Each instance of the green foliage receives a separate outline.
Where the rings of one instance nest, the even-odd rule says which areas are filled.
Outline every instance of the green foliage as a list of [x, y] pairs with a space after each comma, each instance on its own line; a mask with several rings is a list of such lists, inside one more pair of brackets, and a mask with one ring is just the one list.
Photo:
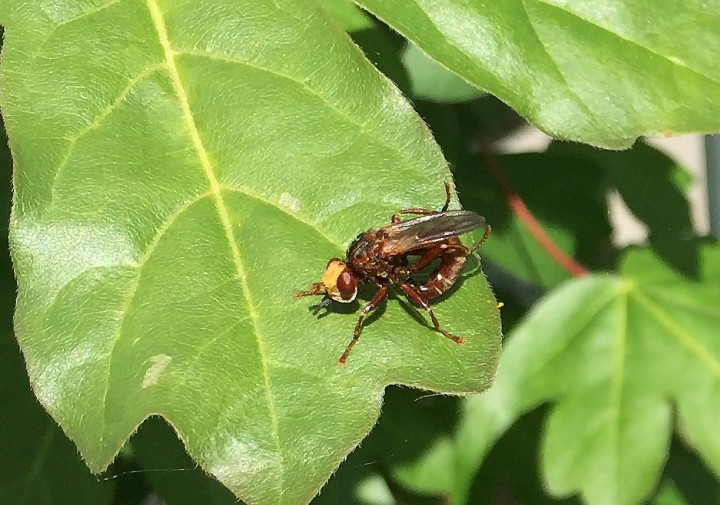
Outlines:
[[716, 27], [720, 24], [720, 12], [715, 1], [705, 4], [667, 0], [644, 3], [621, 1], [606, 7], [590, 1], [564, 2], [504, 2], [492, 5], [478, 1], [429, 2], [425, 0], [358, 0], [360, 4], [411, 40], [444, 65], [478, 87], [494, 94], [547, 133], [557, 138], [583, 142], [602, 147], [628, 147], [637, 136], [648, 134], [712, 131], [720, 130], [719, 107], [714, 97], [720, 93], [720, 71], [714, 59], [720, 48]]
[[[152, 494], [169, 505], [252, 503], [257, 504], [522, 504], [660, 505], [720, 503], [719, 352], [716, 335], [720, 312], [720, 250], [715, 242], [696, 235], [686, 194], [690, 178], [683, 167], [641, 141], [622, 153], [554, 141], [545, 153], [495, 155], [487, 166], [487, 144], [515, 133], [519, 118], [489, 92], [552, 136], [604, 147], [628, 147], [639, 134], [718, 130], [718, 5], [619, 2], [601, 10], [596, 3], [381, 2], [338, 0], [223, 1], [129, 0], [40, 2], [0, 1], [0, 23], [6, 29], [0, 69], [0, 99], [10, 150], [0, 147], [0, 217], [9, 227], [18, 298], [7, 253], [0, 260], [0, 436], [5, 455], [0, 470], [1, 504], [139, 504]], [[507, 345], [499, 358], [500, 324], [495, 297], [474, 258], [455, 289], [433, 305], [443, 327], [469, 340], [463, 348], [443, 338], [399, 295], [370, 317], [345, 369], [336, 364], [357, 320], [358, 303], [314, 317], [311, 299], [293, 300], [293, 292], [319, 280], [328, 258], [341, 255], [358, 232], [385, 224], [400, 207], [440, 208], [443, 181], [453, 179], [453, 203], [485, 215], [494, 231], [482, 249], [482, 266], [500, 300]], [[490, 168], [499, 170], [556, 246], [594, 273], [576, 280], [535, 240]], [[606, 197], [615, 191], [649, 231], [647, 245], [623, 250], [614, 245]], [[13, 213], [10, 217], [10, 166], [14, 165]], [[373, 295], [372, 288], [361, 291], [362, 304]]]
[[[717, 394], [720, 375], [716, 329], [720, 311], [719, 273], [720, 250], [713, 246], [703, 249], [701, 281], [691, 282], [671, 271], [647, 251], [633, 251], [626, 258], [618, 276], [595, 276], [567, 283], [534, 308], [514, 332], [503, 354], [498, 375], [490, 393], [468, 400], [453, 441], [453, 464], [443, 464], [442, 468], [453, 468], [451, 492], [455, 503], [465, 503], [474, 475], [492, 442], [521, 414], [544, 403], [552, 403], [543, 437], [541, 459], [548, 490], [559, 497], [580, 492], [587, 503], [637, 504], [651, 492], [664, 462], [671, 437], [673, 405], [676, 409], [682, 435], [716, 472], [720, 467], [720, 435], [712, 428], [718, 419]], [[433, 468], [436, 480], [442, 469]], [[426, 456], [422, 463], [433, 460]]]
[[459, 103], [483, 96], [483, 92], [467, 83], [457, 75], [445, 69], [421, 50], [415, 44], [408, 44], [402, 54], [403, 64], [408, 70], [411, 83], [411, 95], [418, 99], [450, 103]]

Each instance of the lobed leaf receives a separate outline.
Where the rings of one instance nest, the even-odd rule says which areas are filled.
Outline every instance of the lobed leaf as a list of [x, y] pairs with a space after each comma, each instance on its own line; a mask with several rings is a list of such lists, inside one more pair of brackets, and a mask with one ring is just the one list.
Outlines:
[[720, 308], [720, 249], [714, 244], [701, 249], [701, 279], [691, 281], [670, 270], [649, 251], [634, 251], [627, 256], [620, 276], [594, 276], [569, 282], [538, 305], [510, 336], [493, 389], [485, 395], [467, 400], [454, 443], [453, 497], [459, 503], [466, 503], [471, 484], [479, 465], [498, 436], [526, 411], [545, 403], [552, 404], [542, 442], [542, 466], [547, 487], [556, 497], [580, 493], [587, 504], [642, 504], [657, 483], [670, 445], [674, 409], [677, 413], [677, 429], [715, 474], [720, 474], [720, 438], [715, 428], [719, 418], [717, 394], [720, 377], [720, 350], [716, 336]]
[[385, 386], [396, 382], [458, 395], [481, 391], [491, 383], [499, 348], [499, 320], [494, 298], [478, 268], [464, 276], [457, 291], [436, 306], [436, 314], [448, 329], [469, 339], [462, 348], [420, 323], [396, 299], [370, 321], [345, 370], [336, 364], [357, 319], [353, 313], [331, 313], [317, 320], [308, 311], [309, 301], [293, 301], [293, 292], [319, 279], [329, 258], [340, 255], [357, 232], [384, 224], [398, 207], [440, 207], [448, 168], [427, 129], [393, 85], [379, 74], [322, 10], [303, 1], [67, 0], [53, 3], [8, 2], [2, 66], [2, 104], [16, 169], [11, 241], [19, 291], [15, 327], [36, 396], [77, 446], [93, 472], [106, 468], [126, 440], [149, 415], [160, 415], [170, 422], [197, 463], [249, 503], [307, 503], [342, 460], [375, 424]]

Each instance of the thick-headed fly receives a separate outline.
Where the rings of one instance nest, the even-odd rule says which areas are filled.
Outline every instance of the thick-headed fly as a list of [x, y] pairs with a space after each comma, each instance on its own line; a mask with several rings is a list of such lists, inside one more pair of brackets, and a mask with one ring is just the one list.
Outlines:
[[[393, 215], [390, 225], [360, 234], [348, 247], [346, 261], [336, 258], [331, 259], [320, 282], [312, 284], [308, 290], [296, 292], [295, 298], [324, 294], [324, 298], [317, 308], [325, 307], [332, 302], [349, 303], [355, 300], [360, 285], [364, 283], [374, 283], [378, 289], [371, 301], [364, 306], [355, 327], [352, 339], [339, 359], [339, 363], [344, 366], [351, 350], [358, 340], [362, 331], [364, 318], [387, 298], [389, 285], [397, 285], [414, 304], [428, 312], [436, 330], [460, 345], [465, 344], [465, 339], [451, 334], [441, 327], [430, 306], [429, 300], [438, 297], [450, 289], [460, 276], [469, 255], [485, 241], [491, 230], [489, 225], [480, 241], [468, 249], [460, 241], [459, 236], [484, 226], [485, 218], [473, 212], [462, 210], [449, 211], [450, 197], [450, 185], [445, 182], [446, 202], [440, 211], [416, 208], [402, 210]], [[415, 284], [412, 279], [413, 275], [438, 259], [439, 263], [425, 283]], [[400, 214], [410, 214], [422, 217], [401, 221]], [[413, 263], [409, 261], [409, 256], [418, 257]]]

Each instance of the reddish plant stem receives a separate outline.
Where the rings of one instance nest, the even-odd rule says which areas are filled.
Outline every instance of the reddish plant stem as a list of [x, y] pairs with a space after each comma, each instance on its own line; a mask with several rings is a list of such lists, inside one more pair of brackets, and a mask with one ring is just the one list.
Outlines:
[[575, 277], [580, 277], [590, 274], [587, 269], [565, 254], [546, 233], [522, 199], [514, 190], [505, 176], [501, 168], [487, 147], [487, 146], [480, 144], [480, 152], [488, 170], [499, 186], [511, 210], [526, 228], [537, 242], [553, 259], [557, 263]]

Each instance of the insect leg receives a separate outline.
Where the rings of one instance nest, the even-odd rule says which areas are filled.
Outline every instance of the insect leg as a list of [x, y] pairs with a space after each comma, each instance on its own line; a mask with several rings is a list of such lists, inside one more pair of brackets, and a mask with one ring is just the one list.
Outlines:
[[441, 212], [445, 212], [448, 210], [451, 198], [451, 190], [450, 185], [446, 180], [444, 184], [446, 195], [446, 200]]
[[443, 254], [444, 250], [440, 247], [434, 247], [426, 251], [425, 254], [418, 259], [410, 268], [411, 273], [417, 272], [429, 264], [434, 260]]
[[403, 209], [392, 215], [391, 222], [394, 223], [400, 222], [400, 215], [404, 214], [427, 215], [438, 214], [438, 211], [431, 210], [427, 209], [417, 208], [413, 208], [409, 209]]
[[465, 344], [465, 338], [453, 335], [448, 332], [441, 327], [428, 302], [416, 288], [405, 282], [400, 282], [398, 284], [402, 290], [411, 301], [429, 313], [435, 329], [446, 337], [461, 345]]
[[324, 287], [322, 283], [315, 283], [310, 286], [308, 290], [304, 291], [298, 291], [294, 293], [294, 298], [298, 299], [305, 296], [314, 296], [324, 294]]
[[362, 324], [365, 317], [381, 303], [386, 299], [388, 291], [388, 286], [384, 285], [378, 284], [378, 291], [369, 303], [364, 306], [359, 317], [354, 330], [352, 339], [347, 346], [339, 360], [339, 364], [346, 367], [346, 360], [351, 350], [357, 342], [360, 336], [362, 329]]
[[448, 253], [454, 256], [469, 256], [474, 249], [469, 249], [461, 244], [442, 244], [439, 248], [443, 254]]
[[486, 227], [485, 233], [484, 233], [483, 237], [470, 248], [470, 252], [473, 252], [481, 246], [486, 240], [489, 236], [492, 230], [490, 225], [488, 224]]
[[[438, 213], [438, 211], [431, 210], [427, 209], [417, 208], [413, 208], [409, 209], [403, 209], [392, 215], [391, 222], [394, 223], [400, 222], [400, 214], [430, 215]], [[446, 212], [449, 207], [451, 199], [451, 188], [449, 183], [445, 181], [444, 185], [446, 194], [446, 200], [444, 205], [439, 212]]]

